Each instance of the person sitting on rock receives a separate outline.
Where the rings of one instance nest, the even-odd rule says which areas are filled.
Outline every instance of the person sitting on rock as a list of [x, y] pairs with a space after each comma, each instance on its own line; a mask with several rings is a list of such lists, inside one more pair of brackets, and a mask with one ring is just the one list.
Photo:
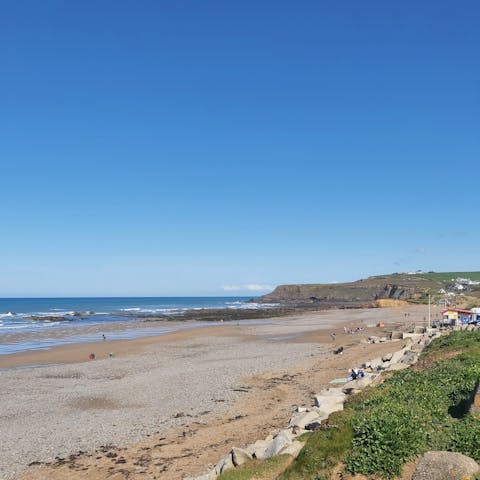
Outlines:
[[356, 368], [352, 368], [350, 378], [353, 380], [357, 380], [363, 378], [364, 378], [365, 374], [363, 370], [360, 370]]

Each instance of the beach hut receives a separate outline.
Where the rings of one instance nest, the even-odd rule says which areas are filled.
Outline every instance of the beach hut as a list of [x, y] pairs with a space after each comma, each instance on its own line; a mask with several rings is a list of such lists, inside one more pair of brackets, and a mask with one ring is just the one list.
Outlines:
[[471, 309], [472, 315], [472, 323], [480, 323], [480, 307], [475, 307]]
[[443, 320], [444, 325], [456, 326], [461, 325], [468, 324], [472, 322], [472, 311], [468, 310], [448, 308], [442, 312]]

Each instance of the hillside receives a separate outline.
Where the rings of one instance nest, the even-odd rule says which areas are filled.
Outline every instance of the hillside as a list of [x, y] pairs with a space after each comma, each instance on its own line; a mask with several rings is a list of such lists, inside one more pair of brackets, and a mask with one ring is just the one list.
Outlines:
[[[246, 447], [241, 464], [225, 468], [216, 480], [378, 480], [383, 479], [480, 480], [480, 443], [480, 401], [479, 379], [480, 371], [480, 330], [449, 331], [419, 334], [399, 350], [364, 363], [365, 376], [324, 389], [314, 397], [316, 406], [299, 408], [290, 421], [290, 427], [264, 441], [260, 440]], [[272, 453], [267, 445], [275, 445], [277, 454]], [[253, 458], [247, 456], [249, 451], [254, 451]], [[287, 436], [290, 428], [294, 436]], [[302, 443], [293, 448], [295, 442]], [[207, 478], [207, 474], [196, 479]]]
[[[401, 371], [396, 371], [377, 387], [365, 389], [362, 393], [350, 398], [343, 411], [333, 415], [325, 422], [325, 428], [307, 434], [307, 442], [299, 456], [285, 472], [276, 478], [280, 480], [299, 480], [345, 478], [379, 479], [412, 478], [408, 475], [400, 477], [406, 463], [415, 460], [428, 451], [459, 452], [480, 462], [480, 446], [478, 442], [480, 427], [478, 412], [474, 405], [474, 395], [478, 390], [480, 348], [480, 331], [458, 331], [432, 341], [423, 352], [417, 365]], [[462, 475], [451, 474], [441, 478], [458, 478]], [[416, 478], [440, 478], [437, 476], [417, 476]], [[334, 473], [342, 470], [340, 476]]]
[[312, 284], [282, 285], [277, 287], [272, 293], [262, 296], [258, 301], [266, 303], [275, 303], [304, 306], [333, 307], [355, 307], [371, 305], [377, 300], [386, 299], [402, 300], [410, 302], [427, 303], [429, 293], [433, 302], [447, 302], [447, 304], [468, 305], [477, 303], [480, 298], [480, 272], [444, 272], [440, 273], [431, 272], [414, 274], [398, 273], [370, 277], [353, 282], [330, 284]]

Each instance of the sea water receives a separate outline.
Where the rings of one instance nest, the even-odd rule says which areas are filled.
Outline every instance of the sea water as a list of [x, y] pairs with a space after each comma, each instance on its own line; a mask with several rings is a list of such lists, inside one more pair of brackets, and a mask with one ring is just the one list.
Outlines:
[[[166, 333], [174, 329], [163, 325], [135, 328], [135, 324], [143, 320], [145, 316], [152, 315], [168, 320], [175, 319], [181, 320], [183, 314], [188, 311], [206, 309], [253, 309], [268, 308], [273, 305], [252, 302], [250, 297], [87, 297], [83, 298], [0, 298], [0, 354], [14, 353], [27, 350], [48, 348], [60, 344], [99, 341], [98, 330], [89, 327], [120, 323], [124, 327], [108, 332], [109, 340], [132, 338]], [[194, 325], [200, 325], [200, 321]]]

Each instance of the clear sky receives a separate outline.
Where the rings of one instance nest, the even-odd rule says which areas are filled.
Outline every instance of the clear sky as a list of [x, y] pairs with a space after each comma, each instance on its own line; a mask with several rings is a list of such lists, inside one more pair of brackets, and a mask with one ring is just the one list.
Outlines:
[[480, 28], [480, 3], [476, 0], [417, 0], [241, 1], [5, 0], [0, 5], [0, 296], [165, 295], [253, 295], [281, 283], [326, 282], [352, 280], [373, 274], [412, 270], [480, 270]]

